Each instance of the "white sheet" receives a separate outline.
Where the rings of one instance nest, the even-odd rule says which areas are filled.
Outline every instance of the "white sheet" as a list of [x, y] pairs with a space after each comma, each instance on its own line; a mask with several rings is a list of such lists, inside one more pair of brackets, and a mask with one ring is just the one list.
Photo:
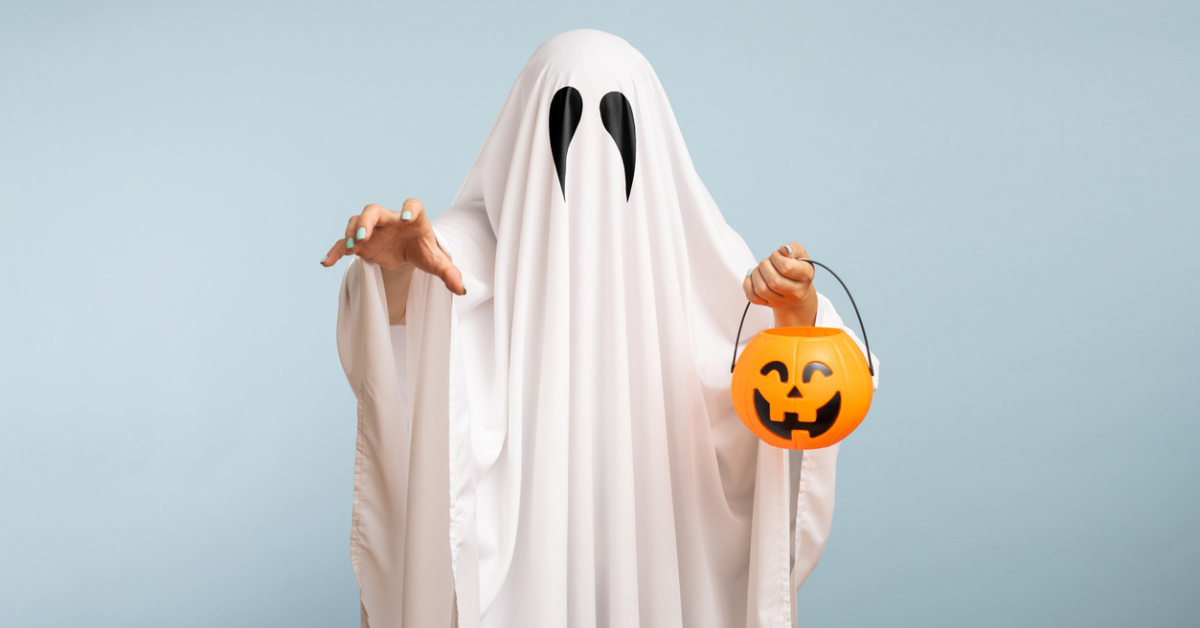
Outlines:
[[[437, 279], [418, 271], [410, 288], [406, 326], [389, 328], [380, 269], [355, 257], [343, 281], [338, 322], [338, 351], [360, 407], [351, 556], [372, 627], [450, 625], [452, 604], [462, 627], [784, 627], [795, 623], [795, 593], [819, 560], [831, 526], [837, 446], [799, 454], [763, 445], [731, 410], [729, 360], [744, 300], [740, 280], [757, 259], [725, 221], [694, 169], [662, 87], [646, 60], [620, 37], [582, 28], [564, 33], [541, 45], [522, 70], [452, 206], [433, 221], [439, 240], [463, 273], [467, 296], [452, 296]], [[548, 138], [550, 99], [566, 85], [578, 89], [583, 105], [580, 123], [566, 151], [565, 190], [558, 176]], [[635, 122], [636, 158], [628, 194], [625, 161], [600, 119], [599, 100], [613, 90], [628, 98]], [[770, 309], [752, 305], [742, 338], [773, 325]], [[828, 300], [819, 294], [818, 325], [846, 328]], [[404, 369], [396, 368], [402, 344]]]

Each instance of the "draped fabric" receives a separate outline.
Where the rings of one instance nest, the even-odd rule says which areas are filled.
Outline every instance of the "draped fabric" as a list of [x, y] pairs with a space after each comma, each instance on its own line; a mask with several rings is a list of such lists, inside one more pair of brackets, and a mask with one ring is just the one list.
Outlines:
[[[352, 563], [361, 588], [364, 622], [375, 628], [460, 625], [466, 628], [552, 627], [787, 627], [795, 623], [795, 594], [822, 554], [831, 523], [837, 446], [802, 454], [769, 447], [744, 427], [731, 408], [729, 362], [745, 298], [740, 283], [756, 258], [723, 217], [694, 169], [662, 86], [645, 58], [621, 37], [583, 28], [558, 35], [539, 46], [520, 73], [451, 206], [432, 221], [439, 241], [463, 274], [467, 295], [455, 297], [434, 277], [416, 270], [408, 297], [406, 325], [389, 327], [380, 267], [355, 257], [347, 268], [340, 295], [337, 348], [358, 404], [359, 419], [352, 532]], [[773, 325], [770, 309], [751, 305], [742, 339]], [[819, 294], [818, 325], [846, 328], [827, 298]]]

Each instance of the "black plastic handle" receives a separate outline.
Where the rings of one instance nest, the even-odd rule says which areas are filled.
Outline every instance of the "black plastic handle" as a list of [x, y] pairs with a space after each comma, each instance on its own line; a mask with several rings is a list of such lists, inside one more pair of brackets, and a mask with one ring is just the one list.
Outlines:
[[[797, 258], [797, 261], [804, 261], [822, 267], [837, 279], [847, 294], [855, 311], [863, 336], [863, 340], [867, 351], [866, 358], [870, 374], [874, 377], [874, 373], [869, 346], [869, 341], [860, 315], [856, 304], [852, 295], [845, 284], [835, 272], [823, 263], [807, 258]], [[738, 350], [738, 346], [740, 342], [740, 336], [749, 307], [752, 303], [748, 302], [746, 307], [743, 313], [735, 341], [735, 345], [731, 367], [731, 374], [735, 369]]]

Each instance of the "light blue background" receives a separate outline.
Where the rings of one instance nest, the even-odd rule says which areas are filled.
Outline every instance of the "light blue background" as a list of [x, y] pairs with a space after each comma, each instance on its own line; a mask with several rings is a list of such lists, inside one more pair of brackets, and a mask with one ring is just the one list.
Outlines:
[[[0, 624], [7, 626], [358, 626], [358, 599], [348, 551], [355, 426], [354, 401], [337, 359], [333, 328], [342, 269], [317, 265], [352, 213], [371, 201], [394, 207], [414, 195], [438, 212], [450, 202], [518, 72], [538, 43], [569, 28], [595, 27], [624, 37], [647, 56], [665, 85], [697, 169], [728, 219], [762, 255], [791, 238], [839, 271], [856, 293], [883, 368], [873, 413], [841, 450], [834, 530], [821, 564], [799, 596], [807, 626], [1193, 626], [1200, 623], [1200, 430], [1197, 426], [1200, 124], [1200, 10], [1194, 2], [1009, 2], [815, 2], [751, 5], [526, 2], [521, 9], [449, 4], [5, 2], [0, 9], [0, 414]], [[849, 306], [828, 277], [818, 283], [849, 318]]]

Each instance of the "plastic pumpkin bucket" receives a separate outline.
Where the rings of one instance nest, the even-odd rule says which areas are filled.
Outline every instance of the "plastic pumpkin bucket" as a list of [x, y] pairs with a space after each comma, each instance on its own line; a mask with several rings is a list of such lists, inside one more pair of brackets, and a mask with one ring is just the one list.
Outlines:
[[[806, 450], [826, 447], [841, 441], [860, 425], [869, 410], [873, 396], [873, 367], [856, 342], [843, 329], [805, 326], [764, 329], [754, 336], [732, 366], [731, 393], [735, 411], [748, 429], [765, 442], [778, 448]], [[822, 263], [804, 259], [827, 269]], [[850, 296], [857, 317], [859, 311]]]

